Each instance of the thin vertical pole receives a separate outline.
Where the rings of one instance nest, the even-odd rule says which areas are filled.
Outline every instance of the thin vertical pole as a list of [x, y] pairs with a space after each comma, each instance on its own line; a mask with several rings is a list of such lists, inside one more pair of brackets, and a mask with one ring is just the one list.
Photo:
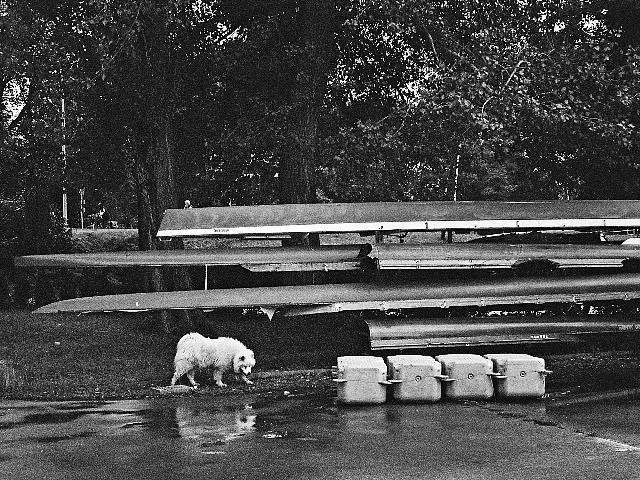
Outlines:
[[[65, 182], [66, 178], [67, 159], [66, 144], [66, 121], [65, 100], [63, 97], [61, 102], [62, 110], [62, 144], [63, 166], [63, 182]], [[63, 185], [62, 202], [62, 214], [65, 226], [68, 226], [68, 201], [67, 196], [66, 185]]]
[[453, 202], [457, 201], [458, 194], [459, 172], [460, 158], [461, 158], [460, 154], [458, 154], [456, 160], [455, 174], [454, 181], [454, 185]]
[[[454, 184], [453, 201], [456, 202], [458, 198], [459, 173], [460, 162], [461, 156], [459, 153], [456, 158], [455, 174], [454, 179]], [[448, 229], [447, 234], [447, 243], [452, 243], [453, 239], [453, 231]], [[443, 237], [444, 240], [444, 234]]]
[[80, 200], [80, 225], [81, 229], [84, 229], [84, 220], [85, 202], [84, 198], [85, 190], [86, 189], [82, 188], [80, 190], [79, 188]]

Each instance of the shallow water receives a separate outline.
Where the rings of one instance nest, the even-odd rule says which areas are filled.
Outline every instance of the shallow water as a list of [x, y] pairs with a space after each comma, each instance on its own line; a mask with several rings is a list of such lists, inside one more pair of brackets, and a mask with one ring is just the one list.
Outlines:
[[291, 397], [274, 402], [250, 398], [234, 399], [201, 396], [98, 403], [84, 402], [44, 403], [0, 402], [0, 478], [275, 478], [449, 478], [453, 479], [512, 478], [634, 478], [640, 465], [639, 404], [638, 399], [605, 399], [597, 402], [556, 405], [535, 402], [513, 404], [499, 403], [442, 403], [430, 405], [389, 404], [358, 408], [338, 406], [332, 398]]

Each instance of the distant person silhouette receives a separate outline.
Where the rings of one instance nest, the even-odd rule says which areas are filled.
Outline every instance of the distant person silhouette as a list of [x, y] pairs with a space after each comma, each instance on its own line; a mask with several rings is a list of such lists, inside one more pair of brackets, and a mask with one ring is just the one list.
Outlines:
[[97, 224], [98, 228], [109, 228], [109, 214], [106, 210], [104, 206], [101, 204], [99, 206], [99, 210], [97, 214]]
[[192, 208], [191, 203], [189, 200], [185, 200], [183, 209], [188, 209]]

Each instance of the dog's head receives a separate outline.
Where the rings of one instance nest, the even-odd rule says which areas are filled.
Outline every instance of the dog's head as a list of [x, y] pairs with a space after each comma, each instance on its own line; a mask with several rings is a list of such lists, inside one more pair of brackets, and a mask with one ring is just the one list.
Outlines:
[[255, 365], [255, 360], [253, 350], [246, 349], [234, 355], [233, 364], [233, 369], [236, 374], [241, 374], [247, 376], [251, 374], [251, 370]]

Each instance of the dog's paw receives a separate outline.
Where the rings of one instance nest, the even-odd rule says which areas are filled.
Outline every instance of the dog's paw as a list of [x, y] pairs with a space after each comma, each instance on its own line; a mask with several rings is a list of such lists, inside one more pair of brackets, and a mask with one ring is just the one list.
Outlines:
[[221, 382], [218, 382], [216, 383], [218, 387], [227, 387], [227, 384], [220, 381]]
[[254, 382], [248, 379], [246, 379], [244, 380], [247, 385], [253, 385], [254, 383]]

